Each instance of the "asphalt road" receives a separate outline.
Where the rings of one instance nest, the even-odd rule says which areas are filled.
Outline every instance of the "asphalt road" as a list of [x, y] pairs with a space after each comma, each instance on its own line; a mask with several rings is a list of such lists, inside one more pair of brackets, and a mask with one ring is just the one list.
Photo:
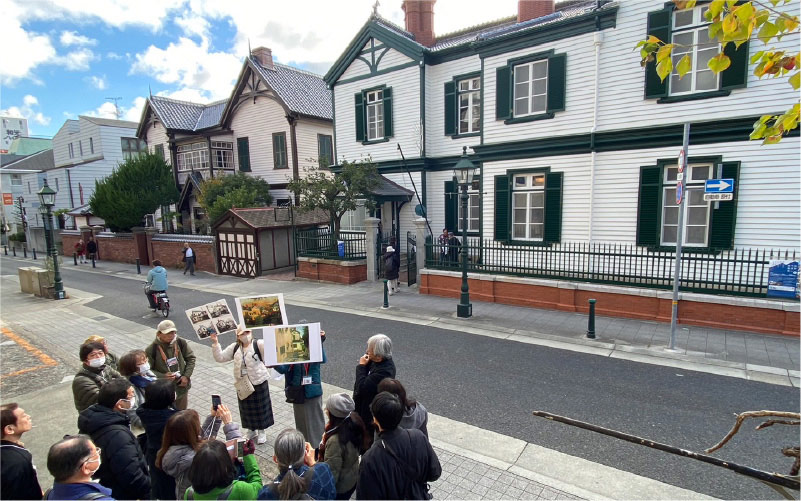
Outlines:
[[[698, 452], [716, 443], [733, 426], [735, 413], [763, 409], [791, 411], [799, 409], [799, 389], [553, 349], [406, 323], [287, 305], [289, 321], [320, 321], [328, 337], [325, 347], [329, 361], [322, 372], [324, 382], [347, 388], [352, 387], [355, 367], [370, 334], [385, 333], [393, 339], [397, 376], [405, 384], [411, 396], [423, 403], [430, 412], [526, 441], [702, 493], [726, 499], [776, 499], [777, 493], [759, 482], [716, 467], [532, 416], [531, 410], [545, 410]], [[768, 471], [787, 473], [792, 461], [780, 455], [780, 448], [799, 444], [798, 427], [775, 426], [756, 432], [748, 422], [728, 445], [714, 455], [720, 458]], [[140, 285], [133, 281], [117, 277], [76, 272], [67, 268], [64, 273], [65, 282], [103, 296], [87, 305], [101, 311], [154, 327], [163, 319], [150, 314]], [[184, 335], [194, 340], [184, 309], [220, 299], [219, 295], [170, 286], [169, 294], [174, 311], [170, 316]], [[266, 292], [280, 292], [281, 282], [264, 281]], [[4, 260], [4, 268], [18, 262]], [[233, 297], [225, 297], [233, 309]]]

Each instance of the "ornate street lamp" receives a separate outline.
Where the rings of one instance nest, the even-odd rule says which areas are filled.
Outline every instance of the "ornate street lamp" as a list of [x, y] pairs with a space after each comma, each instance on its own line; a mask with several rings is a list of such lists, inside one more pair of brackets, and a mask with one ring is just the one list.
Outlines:
[[454, 167], [454, 177], [461, 188], [461, 193], [460, 198], [462, 210], [462, 245], [461, 249], [462, 259], [462, 281], [460, 302], [457, 306], [457, 317], [468, 318], [472, 316], [472, 305], [469, 301], [469, 289], [467, 276], [468, 262], [467, 220], [468, 204], [468, 187], [472, 184], [476, 169], [476, 166], [467, 158], [466, 147], [463, 147], [463, 153], [460, 159]]
[[55, 238], [52, 221], [52, 207], [55, 205], [56, 191], [49, 187], [45, 178], [43, 187], [37, 194], [41, 205], [44, 209], [43, 213], [45, 220], [45, 229], [48, 248], [47, 253], [52, 260], [54, 272], [54, 283], [55, 299], [64, 299], [64, 291], [58, 261], [58, 256], [55, 244]]

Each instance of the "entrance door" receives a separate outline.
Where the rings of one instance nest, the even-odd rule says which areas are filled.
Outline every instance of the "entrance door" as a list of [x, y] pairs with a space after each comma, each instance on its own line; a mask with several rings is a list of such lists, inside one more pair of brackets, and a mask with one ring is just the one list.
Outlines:
[[259, 258], [255, 242], [253, 233], [242, 233], [236, 232], [220, 231], [218, 234], [218, 252], [220, 268], [220, 272], [224, 274], [248, 278], [254, 278], [260, 274]]

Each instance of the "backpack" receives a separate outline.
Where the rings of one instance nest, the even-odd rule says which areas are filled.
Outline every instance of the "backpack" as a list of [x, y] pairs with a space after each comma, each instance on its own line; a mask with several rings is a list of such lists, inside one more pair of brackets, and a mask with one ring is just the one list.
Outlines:
[[[264, 363], [264, 361], [262, 357], [261, 351], [258, 346], [257, 342], [256, 340], [256, 344], [254, 348], [256, 355], [261, 362]], [[232, 357], [233, 357], [239, 348], [240, 346], [238, 342], [237, 342], [232, 352]]]
[[[107, 496], [100, 492], [94, 491], [86, 494], [76, 499], [83, 500], [94, 500], [104, 498]], [[50, 488], [46, 489], [43, 495], [43, 500], [49, 500], [53, 489], [51, 486]]]

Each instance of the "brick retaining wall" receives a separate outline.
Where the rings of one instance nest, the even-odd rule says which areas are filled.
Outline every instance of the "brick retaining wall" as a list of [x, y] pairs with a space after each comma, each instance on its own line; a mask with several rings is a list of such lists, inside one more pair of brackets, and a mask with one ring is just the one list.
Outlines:
[[[94, 236], [98, 246], [99, 260], [105, 260], [117, 262], [131, 263], [134, 264], [137, 256], [133, 237], [129, 234], [123, 235], [106, 236], [100, 235]], [[75, 234], [68, 234], [62, 233], [63, 252], [64, 256], [71, 257], [74, 252], [74, 246], [81, 237], [81, 235]], [[84, 239], [85, 244], [88, 241]]]
[[297, 276], [305, 279], [345, 284], [352, 284], [367, 280], [367, 269], [366, 260], [346, 261], [340, 261], [325, 259], [298, 257], [298, 269]]
[[[156, 259], [160, 260], [165, 268], [169, 269], [174, 268], [179, 268], [183, 269], [184, 265], [183, 260], [183, 242], [177, 241], [168, 241], [152, 240], [152, 252], [151, 260]], [[204, 271], [212, 273], [216, 273], [216, 266], [212, 243], [207, 243], [189, 242], [196, 256], [195, 269], [198, 271]]]

